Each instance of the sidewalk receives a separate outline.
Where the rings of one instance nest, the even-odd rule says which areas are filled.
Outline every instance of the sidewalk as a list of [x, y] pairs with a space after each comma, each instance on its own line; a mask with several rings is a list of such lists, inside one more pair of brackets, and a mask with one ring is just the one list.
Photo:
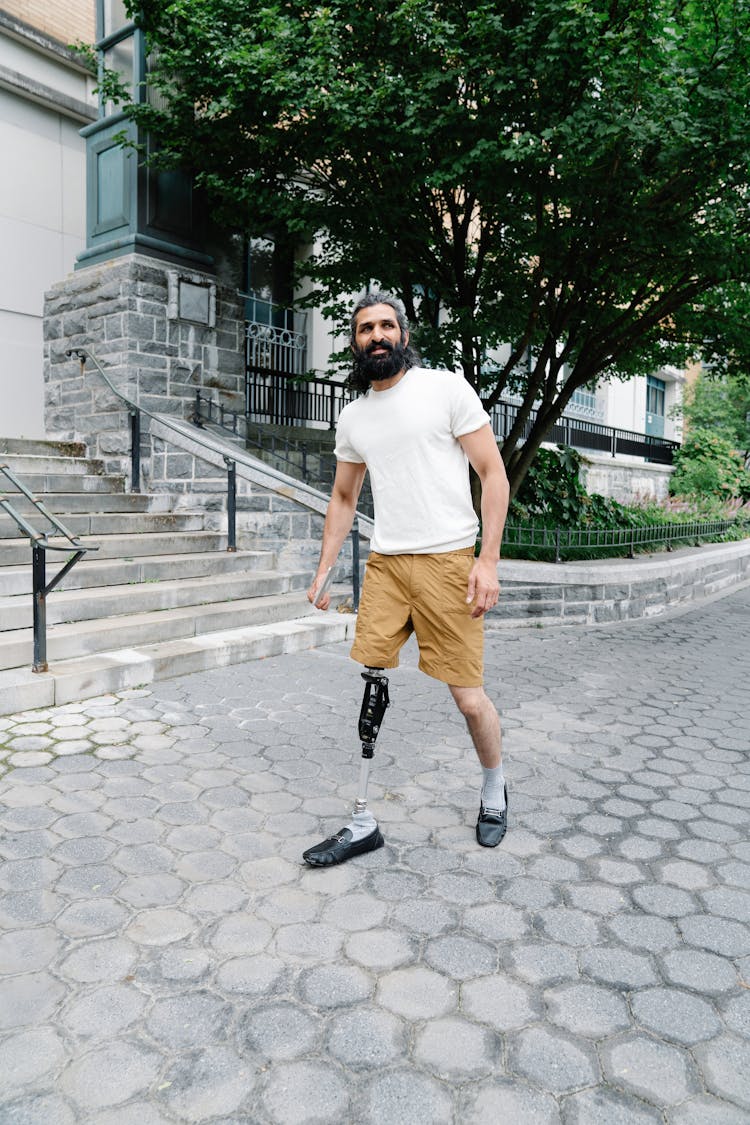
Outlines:
[[356, 724], [363, 689], [345, 644], [224, 668], [51, 710], [0, 718], [0, 1049], [0, 1121], [5, 1125], [163, 1125], [171, 1123], [375, 1125], [510, 1122], [514, 1125], [741, 1125], [750, 1119], [750, 588], [674, 615], [620, 626], [512, 631], [489, 623], [486, 685], [502, 710], [510, 801], [509, 835], [498, 850], [479, 849], [474, 839], [479, 773], [467, 735], [444, 687], [417, 672], [413, 647], [391, 677], [391, 701], [376, 748], [370, 802], [386, 837], [386, 848], [329, 871], [305, 868], [301, 850], [346, 823], [353, 799], [359, 758]]

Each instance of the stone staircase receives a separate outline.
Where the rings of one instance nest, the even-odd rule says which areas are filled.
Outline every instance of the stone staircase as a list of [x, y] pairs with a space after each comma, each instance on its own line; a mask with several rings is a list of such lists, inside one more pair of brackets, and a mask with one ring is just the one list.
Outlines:
[[[0, 459], [82, 543], [99, 549], [84, 556], [47, 598], [47, 673], [33, 673], [31, 545], [8, 514], [0, 508], [0, 714], [68, 702], [206, 668], [229, 664], [345, 638], [352, 620], [344, 615], [315, 613], [305, 598], [309, 572], [279, 567], [274, 552], [267, 550], [226, 551], [226, 534], [207, 529], [203, 511], [181, 508], [176, 512], [171, 493], [129, 494], [122, 477], [106, 475], [103, 463], [87, 457], [85, 447], [75, 443], [0, 439]], [[12, 490], [0, 474], [0, 490], [37, 530], [50, 529], [29, 500]], [[58, 572], [70, 552], [47, 551], [47, 582]]]

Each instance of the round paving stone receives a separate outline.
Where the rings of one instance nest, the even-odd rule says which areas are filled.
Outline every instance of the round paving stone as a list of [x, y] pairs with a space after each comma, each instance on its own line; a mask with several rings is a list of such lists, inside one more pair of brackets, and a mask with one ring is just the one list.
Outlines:
[[677, 888], [658, 885], [643, 885], [632, 889], [632, 897], [636, 904], [647, 914], [654, 914], [664, 917], [678, 917], [695, 912], [699, 907], [692, 896], [685, 891]]
[[423, 958], [432, 968], [456, 980], [465, 980], [480, 975], [484, 976], [494, 971], [497, 963], [497, 953], [493, 947], [460, 935], [452, 935], [433, 939], [427, 944]]
[[378, 985], [378, 1002], [384, 1007], [399, 1015], [411, 1020], [427, 1019], [442, 1016], [455, 1009], [457, 998], [457, 987], [438, 973], [421, 966], [415, 966], [396, 970], [382, 977]]
[[348, 1067], [367, 1069], [376, 1069], [403, 1058], [407, 1050], [404, 1024], [389, 1013], [358, 1007], [356, 1011], [338, 1013], [334, 1016], [328, 1038], [328, 1050], [332, 1056]]
[[51, 1017], [64, 994], [64, 987], [47, 972], [36, 972], [23, 974], [0, 980], [0, 1029], [4, 1030], [45, 1023]]
[[734, 958], [750, 954], [750, 928], [734, 921], [701, 915], [683, 918], [679, 923], [681, 931], [686, 942], [701, 949], [708, 950], [727, 957]]
[[242, 1045], [243, 1053], [250, 1051], [262, 1058], [274, 1060], [289, 1060], [312, 1052], [316, 1047], [320, 1032], [320, 1022], [300, 1006], [285, 1001], [255, 1006], [241, 1019], [238, 1031], [238, 1042]]
[[455, 1120], [450, 1096], [436, 1080], [410, 1070], [387, 1070], [374, 1078], [365, 1096], [366, 1121], [388, 1123], [392, 1125], [407, 1125], [407, 1123], [428, 1122], [432, 1125], [451, 1125]]
[[679, 1049], [640, 1034], [630, 1034], [603, 1044], [600, 1051], [605, 1076], [617, 1086], [623, 1087], [661, 1107], [665, 1107], [677, 1104], [699, 1089], [699, 1082], [693, 1066], [687, 1054]]
[[617, 993], [601, 987], [585, 983], [573, 983], [548, 990], [545, 995], [551, 1020], [571, 1033], [593, 1039], [600, 1039], [613, 1034], [630, 1026], [630, 1020], [625, 1003]]
[[461, 986], [461, 1008], [464, 1013], [479, 1022], [488, 1024], [500, 1032], [524, 1027], [538, 1019], [542, 1013], [542, 1002], [532, 989], [501, 974], [489, 976], [467, 982]]
[[510, 948], [507, 954], [510, 964], [523, 979], [534, 984], [552, 984], [557, 982], [577, 979], [579, 975], [578, 963], [574, 950], [563, 946], [558, 946], [548, 943], [518, 943]]
[[372, 979], [362, 970], [354, 966], [338, 965], [323, 965], [311, 969], [302, 976], [298, 986], [300, 994], [307, 1003], [318, 1009], [329, 1009], [359, 1004], [370, 996], [374, 987]]
[[675, 947], [680, 943], [674, 924], [664, 919], [636, 914], [623, 914], [609, 921], [608, 926], [614, 935], [627, 946], [652, 952], [661, 952]]
[[281, 959], [265, 954], [260, 954], [256, 956], [235, 958], [222, 965], [217, 974], [217, 981], [221, 989], [235, 993], [257, 996], [270, 995], [278, 991], [285, 979], [286, 965]]
[[[197, 1123], [234, 1114], [252, 1091], [256, 1081], [255, 1067], [252, 1061], [223, 1046], [213, 1046], [201, 1051], [189, 1052], [181, 1056], [167, 1071], [156, 1092], [165, 1102], [169, 1112], [182, 1122]], [[244, 1113], [233, 1119], [243, 1121]]]
[[122, 979], [129, 974], [137, 959], [137, 951], [131, 943], [120, 938], [108, 938], [97, 941], [88, 941], [77, 947], [61, 964], [60, 973], [76, 981], [89, 983]]
[[177, 1050], [196, 1047], [225, 1038], [231, 1012], [230, 1006], [208, 992], [195, 992], [156, 1001], [148, 1015], [146, 1026], [156, 1042]]
[[64, 1026], [76, 1036], [100, 1038], [113, 1037], [128, 1027], [139, 1018], [146, 1005], [146, 998], [133, 987], [125, 984], [104, 985], [68, 1003], [63, 1012], [62, 1019]]
[[353, 933], [346, 943], [346, 953], [349, 958], [358, 962], [367, 968], [384, 970], [393, 969], [409, 961], [415, 960], [418, 952], [416, 942], [406, 935], [393, 930], [373, 929], [368, 931]]
[[561, 1125], [560, 1113], [555, 1101], [551, 1096], [517, 1081], [512, 1082], [502, 1079], [493, 1080], [487, 1084], [475, 1086], [471, 1083], [465, 1095], [465, 1102], [456, 1120], [465, 1125], [486, 1125], [490, 1122], [508, 1122], [514, 1125]]
[[719, 1098], [723, 1098], [747, 1111], [750, 1111], [750, 1042], [727, 1035], [718, 1037], [710, 1043], [700, 1045], [694, 1048], [694, 1053], [703, 1074], [708, 1090]]
[[750, 1041], [750, 992], [745, 992], [727, 1001], [722, 1010], [722, 1014], [729, 1028], [745, 1040]]
[[64, 1062], [66, 1055], [64, 1046], [57, 1032], [50, 1027], [42, 1027], [20, 1032], [0, 1042], [0, 1072], [4, 1099], [14, 1095], [26, 1084], [36, 1082], [51, 1070], [56, 1069]]
[[333, 1122], [351, 1120], [349, 1116], [349, 1097], [345, 1079], [333, 1070], [330, 1064], [311, 1062], [298, 1062], [279, 1066], [273, 1071], [263, 1095], [263, 1102], [271, 1121], [280, 1125], [303, 1125], [314, 1122]]
[[720, 1031], [721, 1025], [713, 1006], [703, 999], [674, 988], [652, 988], [639, 993], [631, 998], [631, 1006], [636, 1022], [662, 1038], [689, 1045], [711, 1038]]
[[464, 1076], [478, 1076], [496, 1071], [502, 1064], [502, 1045], [500, 1039], [491, 1032], [459, 1018], [449, 1017], [428, 1022], [417, 1036], [414, 1049], [414, 1058], [423, 1064], [438, 1078], [455, 1079]]
[[73, 903], [58, 916], [56, 923], [60, 931], [72, 937], [78, 937], [102, 935], [122, 927], [128, 919], [128, 910], [113, 899], [80, 900]]
[[15, 930], [0, 935], [0, 963], [3, 973], [11, 974], [32, 971], [45, 968], [54, 958], [61, 943], [61, 938], [52, 926], [25, 930]]
[[736, 989], [737, 983], [737, 972], [729, 961], [714, 954], [697, 950], [683, 949], [668, 953], [662, 960], [663, 971], [668, 982], [708, 994], [718, 994]]
[[532, 1027], [520, 1032], [509, 1043], [509, 1069], [534, 1083], [540, 1088], [558, 1095], [598, 1081], [600, 1076], [596, 1053], [586, 1041], [546, 1027]]
[[57, 1125], [76, 1125], [79, 1120], [63, 1099], [55, 1095], [38, 1095], [32, 1094], [14, 1101], [6, 1103], [3, 1107], [6, 1125], [46, 1125], [53, 1122]]
[[125, 1102], [139, 1093], [147, 1091], [158, 1075], [162, 1060], [156, 1053], [126, 1042], [113, 1040], [74, 1060], [61, 1077], [60, 1084], [63, 1092], [76, 1103], [81, 1110], [87, 1113]]
[[394, 921], [408, 932], [412, 932], [430, 935], [435, 935], [455, 927], [457, 918], [456, 911], [444, 903], [434, 899], [425, 898], [410, 902], [406, 902], [397, 907], [393, 915]]

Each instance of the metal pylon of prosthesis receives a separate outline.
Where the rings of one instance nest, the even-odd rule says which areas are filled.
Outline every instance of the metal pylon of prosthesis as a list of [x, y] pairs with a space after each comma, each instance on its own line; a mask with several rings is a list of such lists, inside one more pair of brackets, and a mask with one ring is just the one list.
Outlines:
[[358, 794], [354, 807], [354, 814], [366, 812], [367, 807], [367, 792], [370, 766], [374, 753], [374, 746], [386, 708], [389, 706], [388, 679], [380, 668], [368, 668], [360, 674], [365, 682], [365, 690], [359, 718], [359, 734], [362, 744], [362, 757], [358, 788]]

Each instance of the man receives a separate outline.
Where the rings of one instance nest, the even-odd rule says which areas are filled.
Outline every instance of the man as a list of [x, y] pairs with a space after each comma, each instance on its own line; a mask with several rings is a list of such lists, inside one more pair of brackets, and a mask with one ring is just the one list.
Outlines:
[[[337, 470], [325, 521], [319, 565], [307, 597], [322, 609], [329, 608], [330, 595], [318, 593], [350, 530], [365, 474], [369, 469], [376, 522], [351, 656], [374, 672], [397, 666], [400, 648], [414, 631], [420, 650], [419, 666], [425, 673], [446, 683], [465, 720], [484, 774], [476, 836], [482, 846], [496, 847], [506, 833], [507, 793], [502, 769], [500, 720], [482, 685], [483, 615], [498, 602], [497, 565], [509, 494], [506, 474], [488, 418], [476, 393], [460, 374], [421, 368], [409, 343], [408, 325], [401, 300], [381, 291], [360, 299], [350, 321], [355, 385], [368, 392], [344, 408], [337, 425]], [[334, 836], [307, 850], [303, 858], [312, 866], [326, 866], [383, 846], [383, 836], [370, 812], [358, 806], [351, 821]], [[478, 558], [474, 551], [479, 524], [471, 500], [468, 463], [476, 470], [482, 485], [482, 542]]]

